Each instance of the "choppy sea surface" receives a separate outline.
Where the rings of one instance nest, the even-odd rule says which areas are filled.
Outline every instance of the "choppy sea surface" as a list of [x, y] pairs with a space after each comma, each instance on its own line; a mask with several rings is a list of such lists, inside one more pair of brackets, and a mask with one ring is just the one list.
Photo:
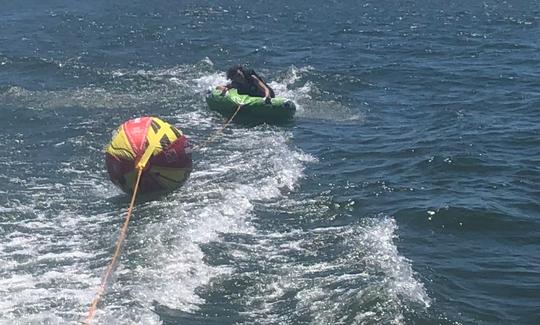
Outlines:
[[118, 125], [136, 116], [157, 116], [181, 128], [193, 144], [201, 143], [226, 121], [207, 109], [204, 98], [207, 90], [226, 81], [224, 72], [231, 64], [246, 63], [262, 74], [279, 95], [293, 100], [299, 108], [293, 123], [281, 126], [232, 124], [218, 139], [194, 155], [194, 171], [185, 186], [162, 196], [139, 198], [113, 281], [96, 314], [97, 324], [540, 324], [540, 4], [536, 1], [241, 1], [33, 1], [2, 2], [0, 21], [0, 324], [78, 324], [84, 319], [114, 247], [130, 199], [109, 182], [104, 165], [104, 149]]

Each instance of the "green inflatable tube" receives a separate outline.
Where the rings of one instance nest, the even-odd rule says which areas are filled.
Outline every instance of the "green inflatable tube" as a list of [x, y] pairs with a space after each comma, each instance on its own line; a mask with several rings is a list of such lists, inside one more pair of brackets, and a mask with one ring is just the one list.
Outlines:
[[217, 89], [210, 92], [206, 100], [210, 110], [216, 111], [226, 117], [231, 117], [240, 105], [242, 106], [235, 118], [235, 121], [262, 123], [283, 123], [291, 120], [296, 112], [296, 106], [292, 101], [278, 97], [271, 99], [271, 104], [265, 104], [264, 98], [238, 94], [236, 89], [229, 89], [226, 94], [222, 95], [222, 91]]

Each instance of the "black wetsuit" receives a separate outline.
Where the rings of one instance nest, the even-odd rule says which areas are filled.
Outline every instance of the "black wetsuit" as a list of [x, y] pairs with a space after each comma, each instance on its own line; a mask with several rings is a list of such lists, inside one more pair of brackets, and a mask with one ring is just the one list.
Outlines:
[[251, 76], [255, 76], [257, 78], [269, 89], [271, 98], [275, 98], [275, 94], [272, 88], [265, 83], [264, 81], [253, 69], [241, 68], [241, 71], [247, 81], [247, 84], [243, 84], [232, 81], [230, 85], [233, 88], [237, 89], [238, 93], [255, 97], [264, 97], [265, 95], [263, 91], [258, 88], [256, 83]]

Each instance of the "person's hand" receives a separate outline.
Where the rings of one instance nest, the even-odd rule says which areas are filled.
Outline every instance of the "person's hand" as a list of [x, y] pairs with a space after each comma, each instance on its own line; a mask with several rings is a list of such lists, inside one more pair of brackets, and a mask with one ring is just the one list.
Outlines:
[[265, 97], [264, 100], [265, 104], [271, 104], [271, 98], [269, 97]]
[[218, 90], [221, 90], [221, 94], [219, 95], [224, 96], [228, 90], [227, 87], [220, 85], [216, 86], [217, 91]]

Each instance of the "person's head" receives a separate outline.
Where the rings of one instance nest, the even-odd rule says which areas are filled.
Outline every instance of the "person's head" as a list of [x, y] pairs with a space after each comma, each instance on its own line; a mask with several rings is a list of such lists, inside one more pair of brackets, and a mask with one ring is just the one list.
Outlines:
[[240, 65], [234, 65], [234, 66], [228, 69], [226, 74], [227, 78], [235, 82], [237, 82], [241, 83], [245, 81], [245, 76], [242, 70], [243, 70], [243, 67]]

